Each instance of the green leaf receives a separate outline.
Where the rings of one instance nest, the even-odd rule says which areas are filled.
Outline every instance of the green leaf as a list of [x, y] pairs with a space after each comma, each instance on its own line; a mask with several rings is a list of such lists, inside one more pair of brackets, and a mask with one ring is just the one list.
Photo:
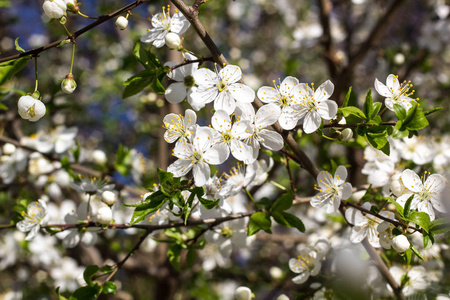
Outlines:
[[272, 216], [277, 223], [283, 226], [296, 228], [301, 232], [305, 232], [305, 227], [303, 223], [299, 218], [292, 214], [285, 212], [279, 212], [277, 211], [272, 214]]
[[110, 281], [106, 282], [103, 285], [102, 293], [107, 294], [116, 294], [116, 288], [117, 290], [116, 284]]
[[196, 256], [196, 249], [194, 248], [189, 248], [189, 249], [186, 256], [186, 266], [189, 268], [191, 268], [194, 264]]
[[371, 89], [369, 89], [366, 95], [364, 106], [364, 113], [366, 117], [366, 119], [368, 122], [371, 118], [373, 111], [373, 102], [371, 93]]
[[433, 113], [438, 111], [444, 108], [440, 107], [436, 107], [438, 108], [434, 108], [430, 110], [424, 112], [425, 117], [426, 116]]
[[361, 119], [366, 119], [366, 117], [364, 113], [358, 108], [353, 106], [346, 106], [348, 107], [339, 108], [338, 110], [344, 117], [353, 116], [357, 117]]
[[95, 286], [88, 286], [82, 287], [78, 289], [71, 295], [70, 300], [93, 300], [97, 299], [101, 292], [101, 286], [97, 285]]
[[95, 265], [88, 265], [86, 269], [83, 274], [83, 277], [86, 282], [88, 286], [93, 286], [94, 284], [92, 281], [93, 276], [94, 276], [99, 269], [100, 269], [99, 266]]
[[156, 75], [157, 75], [157, 70], [144, 70], [135, 75], [131, 77], [126, 81], [124, 82], [125, 88], [122, 96], [124, 99], [137, 94], [143, 90], [151, 85], [154, 80]]
[[397, 211], [401, 218], [404, 218], [404, 210], [402, 206], [395, 200], [391, 197], [385, 197], [384, 199], [389, 201], [390, 202], [395, 206]]
[[0, 86], [7, 82], [10, 79], [17, 73], [25, 67], [28, 62], [32, 57], [30, 56], [26, 56], [18, 59], [0, 64]]
[[416, 108], [413, 114], [411, 115], [413, 116], [409, 121], [409, 112], [410, 112], [412, 108], [408, 110], [408, 114], [403, 124], [408, 130], [419, 130], [429, 125], [429, 123], [424, 114], [422, 108], [418, 107], [418, 103], [412, 102]]
[[22, 53], [27, 52], [22, 48], [20, 47], [18, 42], [19, 38], [16, 38], [15, 41], [15, 47], [17, 51]]
[[294, 197], [293, 191], [291, 190], [288, 191], [288, 192], [280, 196], [275, 202], [272, 207], [271, 211], [275, 212], [276, 211], [283, 211], [289, 209], [292, 205]]
[[61, 295], [60, 294], [59, 289], [60, 291], [60, 287], [57, 287], [55, 291], [57, 296], [58, 296], [58, 300], [68, 300], [67, 298]]
[[139, 203], [130, 205], [124, 205], [128, 207], [136, 207], [131, 220], [130, 224], [133, 225], [145, 219], [146, 216], [153, 212], [157, 211], [166, 201], [169, 198], [160, 191], [156, 191], [144, 200]]
[[430, 223], [429, 229], [431, 233], [436, 234], [441, 234], [450, 232], [450, 220], [442, 218], [438, 219], [436, 219]]
[[423, 245], [424, 249], [428, 249], [433, 245], [435, 240], [433, 234], [431, 233], [423, 232]]
[[395, 114], [396, 114], [397, 118], [399, 121], [403, 121], [406, 117], [406, 111], [404, 107], [400, 105], [396, 104], [393, 105], [393, 106]]
[[70, 40], [68, 39], [65, 40], [64, 39], [61, 43], [56, 46], [56, 47], [60, 47], [66, 44], [70, 43]]
[[387, 155], [389, 155], [390, 151], [389, 152], [390, 148], [389, 147], [385, 148], [386, 144], [389, 145], [387, 138], [387, 133], [372, 133], [368, 132], [367, 134], [366, 132], [366, 138], [370, 145], [375, 148], [382, 151]]
[[172, 244], [169, 248], [167, 253], [169, 260], [170, 264], [178, 271], [180, 271], [180, 264], [181, 248], [182, 250], [181, 245], [177, 244]]
[[405, 251], [405, 259], [408, 266], [411, 264], [412, 252], [412, 251], [413, 250], [409, 249]]
[[144, 44], [139, 41], [140, 42], [137, 42], [133, 50], [133, 53], [135, 56], [143, 66], [147, 69], [154, 69], [158, 68], [163, 67], [163, 66], [155, 54], [152, 53], [149, 49], [150, 49], [147, 44]]
[[203, 206], [204, 207], [208, 210], [213, 208], [217, 206], [220, 201], [220, 199], [212, 200], [201, 197], [198, 198], [200, 202]]
[[269, 233], [271, 233], [271, 223], [270, 216], [262, 212], [255, 212], [250, 218], [250, 220], [248, 226], [248, 236], [254, 235], [256, 233], [261, 229]]
[[401, 139], [407, 136], [408, 136], [409, 132], [408, 130], [403, 128], [403, 122], [400, 120], [399, 120], [394, 127], [392, 137], [396, 139]]
[[[373, 108], [372, 112], [371, 119], [375, 119], [377, 116], [382, 106], [382, 103], [380, 102], [377, 102], [373, 103]], [[380, 120], [381, 122], [381, 117]]]
[[348, 105], [351, 95], [352, 91], [352, 87], [349, 87], [348, 91], [347, 93], [343, 104], [342, 107], [346, 107]]
[[426, 232], [429, 232], [430, 218], [428, 214], [424, 212], [411, 211], [410, 218], [409, 216], [408, 220], [418, 225], [423, 228]]
[[424, 260], [424, 258], [418, 250], [413, 246], [410, 247], [412, 248], [410, 248], [414, 254], [418, 257], [420, 258], [418, 259]]
[[407, 200], [404, 206], [404, 216], [407, 220], [409, 218], [410, 214], [410, 209], [411, 203], [414, 197], [414, 194], [410, 196]]

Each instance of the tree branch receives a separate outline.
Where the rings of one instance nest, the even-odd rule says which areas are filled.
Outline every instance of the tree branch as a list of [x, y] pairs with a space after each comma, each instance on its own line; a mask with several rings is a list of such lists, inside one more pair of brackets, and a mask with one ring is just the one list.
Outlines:
[[92, 29], [113, 18], [121, 14], [131, 10], [140, 5], [150, 0], [138, 0], [125, 6], [107, 15], [100, 16], [96, 21], [82, 28], [71, 35], [41, 47], [18, 54], [10, 56], [4, 58], [0, 58], [0, 63], [9, 61], [17, 59], [23, 57], [31, 55], [35, 56], [42, 52], [52, 48], [56, 47], [66, 40], [74, 40], [83, 34]]

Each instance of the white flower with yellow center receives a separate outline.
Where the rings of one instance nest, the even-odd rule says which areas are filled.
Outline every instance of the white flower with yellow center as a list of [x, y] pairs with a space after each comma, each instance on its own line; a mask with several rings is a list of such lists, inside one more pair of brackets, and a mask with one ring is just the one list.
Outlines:
[[142, 43], [152, 43], [154, 47], [160, 48], [164, 46], [166, 42], [165, 38], [168, 33], [171, 32], [181, 35], [186, 32], [190, 25], [189, 21], [185, 17], [182, 13], [175, 10], [177, 12], [172, 16], [170, 16], [170, 5], [168, 5], [167, 10], [163, 6], [163, 12], [157, 14], [153, 16], [151, 21], [153, 28], [148, 30], [147, 34], [140, 39]]
[[[350, 239], [352, 243], [360, 243], [363, 239], [367, 237], [370, 244], [374, 247], [379, 248], [380, 246], [378, 227], [383, 221], [383, 220], [373, 215], [364, 213], [357, 209], [349, 207], [345, 212], [345, 216], [348, 222], [353, 225], [351, 233]], [[392, 219], [394, 219], [394, 213], [386, 211], [383, 211], [379, 213], [382, 216]], [[370, 211], [371, 204], [367, 202], [362, 205], [362, 207]]]
[[409, 91], [413, 86], [411, 83], [411, 81], [400, 83], [397, 75], [391, 74], [387, 77], [386, 85], [382, 83], [376, 78], [374, 85], [376, 90], [381, 96], [386, 97], [385, 102], [386, 107], [390, 110], [394, 112], [394, 104], [400, 105], [407, 110], [412, 107], [411, 102], [416, 100], [410, 97], [415, 91], [413, 89], [410, 93]]
[[195, 184], [197, 186], [204, 186], [210, 177], [210, 169], [209, 164], [216, 165], [221, 164], [228, 158], [229, 152], [225, 144], [215, 144], [214, 137], [214, 132], [212, 129], [205, 127], [201, 127], [196, 130], [192, 143], [178, 143], [173, 151], [173, 155], [179, 159], [173, 163], [168, 167], [167, 171], [173, 173], [175, 177], [180, 177], [186, 175], [192, 168]]
[[298, 114], [293, 108], [292, 106], [299, 103], [298, 99], [294, 96], [293, 92], [293, 88], [299, 84], [298, 79], [290, 76], [287, 76], [282, 82], [277, 85], [274, 79], [273, 81], [274, 87], [264, 86], [258, 90], [257, 95], [260, 100], [265, 103], [272, 103], [280, 107], [281, 111], [280, 115], [278, 117], [278, 121], [281, 127], [286, 130], [291, 130], [296, 126], [299, 119]]
[[344, 200], [348, 199], [352, 194], [352, 186], [350, 183], [346, 183], [345, 181], [347, 177], [347, 169], [343, 166], [339, 166], [336, 171], [334, 177], [331, 176], [329, 172], [325, 171], [320, 172], [317, 178], [317, 184], [315, 188], [320, 192], [310, 200], [313, 207], [326, 207], [326, 213], [331, 213], [336, 212], [339, 208], [341, 201], [341, 199]]
[[261, 107], [255, 114], [255, 110], [251, 104], [237, 104], [236, 115], [239, 120], [248, 120], [253, 128], [253, 134], [247, 142], [250, 144], [253, 150], [251, 159], [244, 161], [247, 165], [253, 163], [258, 158], [260, 146], [262, 145], [266, 148], [272, 151], [278, 151], [284, 147], [284, 141], [281, 135], [273, 130], [270, 130], [268, 127], [276, 123], [281, 113], [280, 109], [276, 104], [271, 103]]
[[[430, 284], [429, 278], [426, 269], [422, 266], [404, 267], [402, 268], [398, 266], [392, 266], [389, 270], [392, 276], [399, 286], [401, 286], [403, 294], [407, 297], [415, 294], [419, 291], [422, 291], [428, 288]], [[387, 283], [388, 290], [392, 290], [392, 287]]]
[[187, 109], [185, 113], [185, 117], [178, 115], [172, 113], [165, 116], [163, 120], [163, 127], [167, 129], [164, 135], [164, 139], [169, 143], [177, 142], [177, 144], [181, 143], [185, 143], [191, 139], [194, 131], [195, 131], [197, 118], [196, 114], [192, 109]]
[[21, 97], [20, 98], [18, 102], [18, 111], [20, 116], [24, 119], [28, 120], [32, 122], [36, 122], [44, 116], [46, 112], [46, 108], [43, 102], [34, 98], [31, 96], [26, 95]]
[[226, 111], [222, 110], [217, 110], [211, 120], [212, 127], [217, 131], [216, 144], [225, 145], [227, 150], [227, 156], [231, 153], [237, 160], [244, 161], [252, 158], [253, 152], [253, 148], [244, 141], [251, 138], [253, 134], [253, 128], [248, 120], [241, 120], [234, 123], [232, 122], [230, 117]]
[[251, 88], [243, 84], [237, 82], [241, 80], [242, 73], [240, 67], [233, 65], [228, 65], [219, 71], [218, 71], [216, 66], [215, 72], [205, 68], [198, 69], [194, 74], [195, 81], [198, 86], [197, 90], [191, 94], [193, 101], [199, 105], [203, 105], [214, 101], [214, 110], [224, 110], [229, 115], [233, 113], [236, 107], [236, 101], [246, 103], [250, 103], [254, 101], [255, 93]]
[[318, 252], [314, 249], [308, 247], [301, 250], [297, 258], [293, 258], [289, 260], [289, 268], [295, 273], [300, 274], [293, 278], [293, 282], [297, 284], [301, 284], [307, 281], [310, 276], [316, 276], [320, 272], [321, 266], [320, 258], [318, 256]]
[[27, 208], [27, 212], [22, 211], [22, 216], [24, 219], [16, 224], [18, 229], [23, 232], [29, 232], [26, 238], [27, 241], [32, 240], [37, 234], [41, 226], [45, 226], [49, 219], [47, 212], [47, 208], [46, 204], [43, 200], [39, 200], [35, 202], [30, 204], [29, 204]]
[[434, 209], [440, 212], [446, 212], [444, 206], [441, 202], [441, 194], [445, 187], [446, 181], [442, 175], [436, 174], [430, 174], [427, 170], [421, 179], [414, 171], [407, 169], [402, 172], [401, 179], [405, 188], [408, 189], [406, 193], [397, 198], [397, 202], [401, 205], [404, 206], [409, 197], [414, 196], [411, 203], [411, 209], [416, 209], [420, 212], [425, 212], [430, 216], [430, 220], [435, 220], [435, 214]]
[[334, 90], [334, 85], [329, 79], [316, 89], [314, 87], [314, 83], [311, 83], [311, 87], [307, 84], [302, 83], [296, 86], [293, 91], [294, 96], [298, 99], [299, 104], [294, 105], [294, 110], [296, 110], [300, 120], [304, 118], [303, 125], [303, 131], [308, 134], [315, 132], [319, 127], [321, 125], [322, 119], [329, 120], [335, 117], [337, 112], [338, 107], [335, 101], [329, 100], [328, 99], [332, 94]]

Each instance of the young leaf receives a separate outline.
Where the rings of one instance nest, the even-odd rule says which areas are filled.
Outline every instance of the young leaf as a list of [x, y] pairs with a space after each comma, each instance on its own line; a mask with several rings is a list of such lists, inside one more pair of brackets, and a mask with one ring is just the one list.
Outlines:
[[424, 249], [429, 249], [434, 243], [434, 237], [432, 233], [423, 232], [423, 245]]
[[403, 121], [404, 120], [406, 116], [406, 112], [405, 108], [398, 104], [394, 104], [393, 106], [395, 114], [396, 114], [397, 118], [399, 121]]
[[17, 51], [22, 53], [27, 52], [22, 48], [20, 47], [18, 42], [19, 38], [16, 38], [15, 41], [15, 47]]
[[97, 285], [95, 286], [88, 286], [82, 287], [78, 289], [71, 295], [69, 299], [72, 300], [93, 300], [97, 299], [101, 292], [101, 286]]
[[250, 220], [248, 226], [248, 236], [250, 236], [256, 233], [261, 229], [269, 233], [271, 233], [270, 229], [271, 227], [271, 223], [270, 216], [262, 212], [255, 212], [250, 218]]
[[414, 194], [410, 196], [407, 200], [404, 206], [404, 216], [407, 220], [409, 218], [410, 214], [410, 209], [411, 203], [414, 197]]
[[100, 268], [99, 266], [95, 265], [88, 265], [83, 274], [83, 277], [88, 286], [94, 286], [94, 284], [92, 281], [92, 279], [93, 277]]
[[435, 220], [431, 222], [429, 227], [430, 233], [437, 234], [441, 234], [450, 232], [450, 220], [443, 218], [439, 218], [441, 219], [435, 219]]
[[102, 293], [107, 294], [116, 294], [116, 288], [117, 290], [116, 284], [110, 281], [106, 282], [103, 285]]
[[389, 201], [390, 202], [395, 206], [397, 211], [401, 218], [404, 218], [404, 210], [402, 206], [395, 200], [391, 197], [385, 197], [384, 199]]
[[357, 117], [361, 119], [366, 119], [366, 115], [358, 108], [353, 106], [346, 106], [348, 107], [339, 108], [338, 111], [347, 118], [349, 116], [353, 116]]
[[180, 271], [180, 264], [181, 248], [182, 250], [181, 245], [177, 244], [174, 244], [169, 247], [167, 255], [168, 255], [169, 261], [172, 266], [178, 271]]
[[429, 232], [430, 218], [428, 214], [424, 212], [411, 211], [410, 218], [409, 216], [408, 220], [418, 225], [423, 228], [426, 232]]
[[276, 211], [283, 211], [289, 209], [292, 205], [294, 197], [293, 191], [291, 190], [288, 191], [288, 192], [280, 196], [275, 202], [272, 207], [271, 211], [275, 212]]
[[364, 106], [364, 113], [366, 117], [366, 119], [368, 122], [371, 118], [373, 111], [373, 102], [371, 93], [371, 89], [369, 89], [366, 95]]
[[342, 106], [342, 107], [346, 107], [348, 105], [351, 95], [352, 91], [352, 87], [349, 87], [348, 91], [346, 95], [346, 97]]
[[424, 260], [424, 258], [418, 250], [413, 246], [410, 247], [412, 248], [410, 248], [414, 254], [418, 257], [420, 258], [418, 259]]
[[28, 62], [32, 57], [30, 56], [26, 56], [15, 60], [3, 63], [0, 64], [0, 86], [7, 82], [10, 79], [17, 73], [25, 67]]
[[305, 227], [303, 223], [299, 218], [292, 214], [285, 212], [281, 212], [277, 211], [272, 214], [272, 216], [277, 223], [283, 226], [288, 227], [292, 227], [297, 229], [301, 232], [305, 232]]

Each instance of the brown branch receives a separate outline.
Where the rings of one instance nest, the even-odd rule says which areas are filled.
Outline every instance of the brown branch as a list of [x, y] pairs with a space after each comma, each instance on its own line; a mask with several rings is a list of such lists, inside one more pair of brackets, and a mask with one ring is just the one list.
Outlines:
[[186, 65], [194, 63], [199, 63], [199, 65], [203, 64], [205, 61], [209, 61], [214, 62], [214, 58], [212, 57], [202, 57], [202, 58], [194, 60], [186, 60], [181, 63], [176, 65], [172, 67], [171, 66], [171, 70], [173, 70], [183, 66]]
[[64, 41], [69, 40], [73, 41], [81, 35], [92, 29], [113, 18], [121, 14], [131, 10], [140, 5], [150, 0], [138, 0], [125, 6], [107, 15], [100, 16], [96, 21], [82, 28], [71, 35], [41, 47], [18, 54], [10, 56], [4, 58], [0, 58], [0, 63], [4, 62], [9, 61], [30, 55], [35, 56], [42, 52], [47, 50], [58, 46]]
[[318, 0], [319, 13], [319, 17], [323, 32], [320, 41], [323, 46], [324, 50], [323, 56], [327, 64], [329, 73], [331, 78], [335, 78], [337, 71], [336, 65], [333, 59], [334, 55], [333, 54], [333, 49], [331, 32], [330, 21], [330, 13], [332, 9], [332, 3], [328, 0]]

